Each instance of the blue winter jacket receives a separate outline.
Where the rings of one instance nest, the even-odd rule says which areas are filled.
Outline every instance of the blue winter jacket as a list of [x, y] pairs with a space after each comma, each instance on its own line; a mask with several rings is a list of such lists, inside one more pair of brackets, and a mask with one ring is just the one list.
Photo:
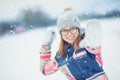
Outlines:
[[60, 58], [57, 57], [59, 53], [56, 54], [55, 58], [56, 62], [57, 60], [58, 66], [59, 67], [65, 64], [66, 64], [69, 70], [74, 77], [78, 80], [85, 80], [98, 73], [103, 74], [104, 74], [103, 68], [100, 66], [99, 65], [95, 59], [95, 54], [93, 54], [89, 52], [84, 48], [81, 48], [76, 51], [75, 50], [75, 54], [77, 54], [79, 55], [74, 57], [73, 54], [74, 56], [74, 50], [72, 45], [68, 44], [67, 48], [66, 48], [68, 55], [67, 57], [67, 55]]

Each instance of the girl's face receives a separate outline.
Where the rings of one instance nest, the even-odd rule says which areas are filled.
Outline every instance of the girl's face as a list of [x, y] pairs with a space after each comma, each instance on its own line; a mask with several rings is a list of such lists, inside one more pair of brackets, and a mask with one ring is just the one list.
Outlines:
[[76, 27], [64, 27], [60, 32], [62, 36], [63, 40], [64, 40], [69, 43], [73, 43], [76, 39], [78, 37], [79, 31], [78, 33], [78, 28]]

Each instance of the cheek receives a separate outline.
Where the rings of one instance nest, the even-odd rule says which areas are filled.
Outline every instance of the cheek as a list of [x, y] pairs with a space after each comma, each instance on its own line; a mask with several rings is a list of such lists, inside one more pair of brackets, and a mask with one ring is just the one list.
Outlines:
[[77, 38], [79, 33], [76, 33], [75, 36], [75, 38]]
[[62, 37], [64, 41], [69, 42], [69, 41], [66, 37]]
[[67, 41], [66, 40], [66, 37], [62, 36], [63, 40]]

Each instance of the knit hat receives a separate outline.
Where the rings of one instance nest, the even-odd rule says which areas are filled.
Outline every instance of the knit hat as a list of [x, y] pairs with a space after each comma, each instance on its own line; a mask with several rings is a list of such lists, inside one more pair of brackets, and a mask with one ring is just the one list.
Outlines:
[[58, 18], [57, 23], [58, 28], [59, 32], [62, 28], [67, 27], [72, 27], [70, 26], [74, 27], [78, 27], [81, 28], [80, 23], [79, 17], [77, 15], [72, 9], [68, 8], [65, 10], [64, 9], [64, 13], [63, 11]]

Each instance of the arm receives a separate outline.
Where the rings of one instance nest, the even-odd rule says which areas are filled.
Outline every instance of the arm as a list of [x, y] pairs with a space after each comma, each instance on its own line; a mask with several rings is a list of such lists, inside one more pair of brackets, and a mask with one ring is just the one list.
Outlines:
[[92, 20], [94, 21], [89, 21], [86, 26], [85, 31], [85, 36], [83, 40], [81, 41], [80, 46], [85, 47], [87, 51], [88, 51], [93, 54], [95, 54], [96, 58], [96, 60], [101, 67], [103, 64], [101, 53], [101, 51], [102, 45], [101, 47], [102, 39], [102, 30], [101, 26], [97, 20]]
[[57, 71], [58, 70], [57, 63], [54, 59], [51, 59], [51, 45], [55, 35], [54, 35], [53, 31], [51, 34], [50, 32], [47, 36], [47, 38], [48, 40], [44, 42], [42, 46], [40, 48], [40, 71], [43, 72], [44, 75], [48, 75], [53, 73]]
[[57, 63], [54, 59], [51, 59], [51, 51], [49, 50], [50, 48], [46, 45], [42, 45], [41, 49], [43, 50], [41, 51], [40, 55], [41, 53], [40, 58], [40, 71], [43, 72], [44, 75], [48, 75], [53, 73], [57, 71], [58, 70]]
[[[54, 58], [56, 59], [51, 59], [51, 51], [48, 49], [51, 49], [47, 47], [49, 46], [44, 45], [43, 44], [41, 48], [41, 52], [40, 55], [41, 53], [40, 60], [40, 67], [41, 73], [42, 71], [44, 75], [49, 75], [55, 72], [59, 69], [67, 78], [69, 80], [76, 80], [71, 73], [68, 68], [66, 64], [67, 63], [63, 63], [65, 62], [61, 59], [61, 60], [56, 57]], [[58, 65], [59, 62], [59, 67]], [[56, 55], [57, 57], [57, 54]], [[58, 61], [59, 60], [61, 61]]]

